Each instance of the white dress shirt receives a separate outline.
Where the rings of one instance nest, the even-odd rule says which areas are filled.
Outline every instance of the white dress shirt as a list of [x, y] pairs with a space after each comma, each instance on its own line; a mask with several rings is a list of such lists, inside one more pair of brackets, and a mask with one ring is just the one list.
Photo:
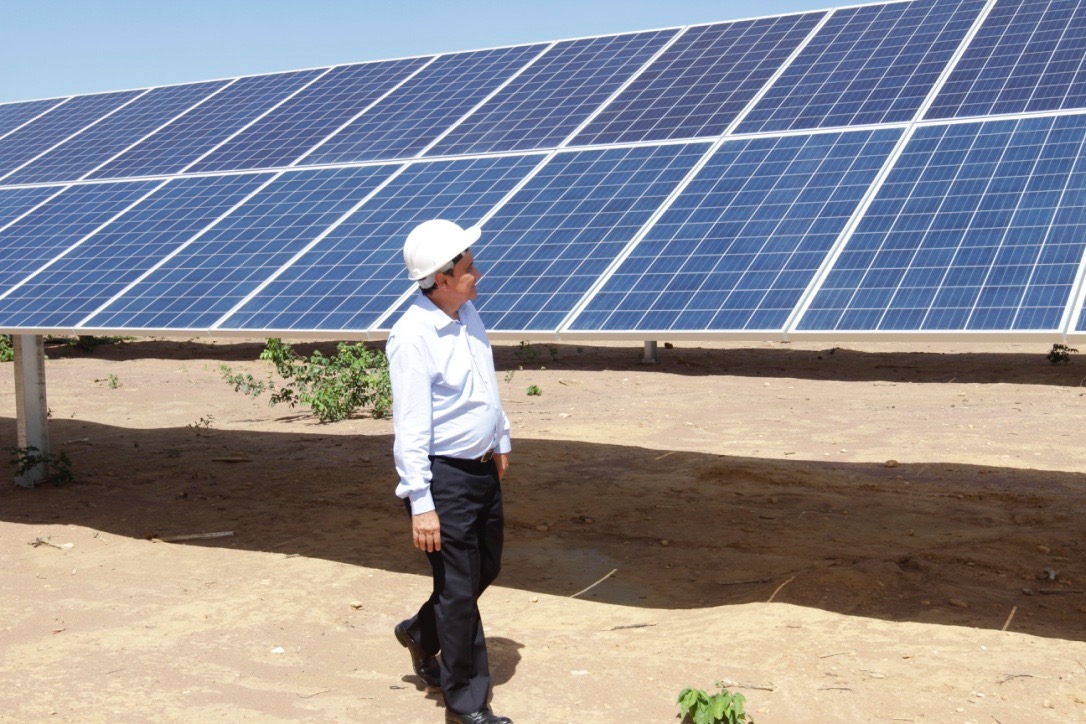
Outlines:
[[422, 293], [393, 326], [386, 346], [393, 393], [394, 455], [399, 479], [396, 496], [410, 498], [413, 515], [434, 510], [430, 487], [430, 455], [467, 459], [479, 458], [492, 448], [497, 453], [508, 453], [511, 449], [509, 421], [502, 408], [490, 344], [478, 313], [469, 301], [459, 308], [459, 320], [453, 320]]

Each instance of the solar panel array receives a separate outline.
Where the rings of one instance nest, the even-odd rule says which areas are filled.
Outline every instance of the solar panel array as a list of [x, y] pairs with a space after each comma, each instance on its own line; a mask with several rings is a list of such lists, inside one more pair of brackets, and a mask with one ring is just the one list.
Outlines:
[[0, 331], [20, 333], [201, 333], [231, 335], [382, 337], [416, 291], [406, 279], [399, 250], [412, 225], [435, 216], [485, 228], [474, 250], [483, 273], [477, 305], [493, 336], [508, 338], [882, 338], [902, 336], [1086, 340], [1086, 11], [1077, 0], [901, 0], [839, 9], [0, 105]]

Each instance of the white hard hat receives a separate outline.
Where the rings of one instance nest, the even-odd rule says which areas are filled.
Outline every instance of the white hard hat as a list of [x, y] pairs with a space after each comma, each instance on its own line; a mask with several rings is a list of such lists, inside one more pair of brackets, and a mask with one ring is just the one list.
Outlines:
[[457, 255], [461, 254], [481, 237], [481, 228], [477, 225], [465, 229], [453, 222], [440, 219], [424, 221], [414, 228], [407, 237], [404, 247], [404, 259], [410, 279], [418, 282], [423, 289], [432, 286], [434, 274], [445, 268]]

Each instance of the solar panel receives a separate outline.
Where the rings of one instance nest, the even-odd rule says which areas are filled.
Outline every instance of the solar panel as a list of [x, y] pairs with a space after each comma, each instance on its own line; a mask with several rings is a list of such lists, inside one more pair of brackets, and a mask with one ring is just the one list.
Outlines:
[[997, 3], [933, 104], [927, 118], [962, 117], [1086, 107], [1086, 70], [1083, 63], [1083, 49], [1086, 44], [1086, 6], [1076, 0], [1024, 0]]
[[889, 334], [1086, 337], [1086, 9], [1071, 0], [896, 0], [841, 9], [332, 67], [140, 90], [0, 104], [0, 330], [205, 331], [228, 334], [334, 333], [383, 336], [412, 294], [400, 260], [404, 236], [416, 222], [435, 216], [485, 225], [476, 253], [484, 275], [477, 304], [490, 330], [507, 338], [609, 336], [613, 338], [885, 338]]
[[440, 56], [416, 75], [305, 158], [306, 163], [337, 163], [412, 157], [417, 154], [449, 127], [543, 50], [546, 45], [528, 45]]
[[568, 329], [573, 330], [642, 331], [781, 330], [899, 138], [900, 129], [873, 130], [726, 141], [606, 282]]
[[0, 139], [0, 183], [8, 183], [2, 178], [26, 162], [111, 112], [145, 91], [126, 91], [121, 92], [72, 97], [35, 120]]
[[288, 165], [366, 108], [427, 62], [424, 57], [403, 60], [368, 63], [333, 68], [313, 83], [188, 169], [195, 172], [264, 168]]
[[822, 12], [749, 21], [709, 25], [690, 28], [584, 129], [573, 141], [577, 144], [631, 142], [712, 136], [721, 134], [820, 21]]
[[111, 223], [21, 285], [0, 298], [0, 325], [33, 328], [60, 328], [73, 326], [221, 216], [268, 178], [268, 173], [209, 177], [196, 177], [173, 180], [123, 213]]
[[162, 182], [138, 182], [75, 186], [56, 196], [0, 231], [0, 294], [5, 292], [39, 267], [98, 228]]
[[599, 277], [630, 242], [711, 146], [707, 142], [558, 153], [487, 222], [476, 256], [484, 274], [479, 286], [483, 291], [476, 305], [488, 329], [555, 331]]
[[798, 324], [798, 330], [851, 330], [874, 331], [911, 330], [1057, 330], [1086, 249], [1086, 116], [1080, 115], [923, 127], [918, 129]]
[[97, 179], [177, 173], [322, 73], [323, 69], [241, 78], [214, 96], [90, 174], [88, 178]]
[[155, 88], [134, 100], [105, 119], [19, 169], [2, 180], [7, 184], [40, 183], [77, 180], [115, 155], [223, 86], [224, 81]]
[[413, 285], [404, 276], [402, 251], [404, 237], [416, 223], [440, 216], [467, 225], [475, 224], [519, 183], [544, 158], [539, 155], [527, 155], [413, 163], [327, 236], [254, 296], [224, 322], [222, 328], [256, 330], [315, 330], [337, 331], [368, 328]]
[[55, 106], [65, 99], [57, 99], [0, 104], [0, 137], [8, 133]]
[[355, 206], [395, 169], [394, 165], [292, 172], [283, 173], [202, 235], [198, 236], [81, 324], [86, 328], [175, 329], [205, 329]]
[[556, 146], [587, 119], [594, 110], [672, 37], [677, 31], [667, 30], [561, 42], [547, 51], [541, 58], [434, 146], [426, 155], [450, 155], [533, 149]]
[[908, 121], [913, 118], [985, 5], [985, 0], [918, 0], [837, 10], [740, 124], [736, 132], [749, 133]]

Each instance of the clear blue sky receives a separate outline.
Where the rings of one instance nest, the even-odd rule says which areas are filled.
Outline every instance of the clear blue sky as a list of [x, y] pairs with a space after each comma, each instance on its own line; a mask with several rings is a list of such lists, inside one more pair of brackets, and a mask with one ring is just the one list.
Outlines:
[[0, 102], [149, 86], [354, 62], [736, 19], [859, 4], [856, 0], [495, 0], [4, 0], [0, 9]]

